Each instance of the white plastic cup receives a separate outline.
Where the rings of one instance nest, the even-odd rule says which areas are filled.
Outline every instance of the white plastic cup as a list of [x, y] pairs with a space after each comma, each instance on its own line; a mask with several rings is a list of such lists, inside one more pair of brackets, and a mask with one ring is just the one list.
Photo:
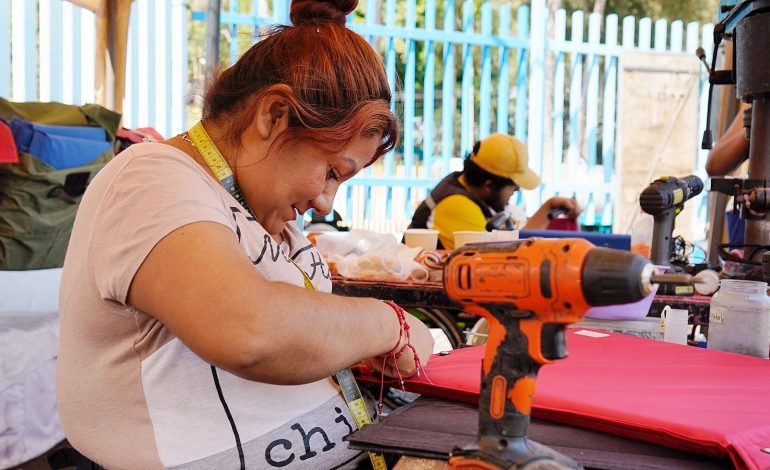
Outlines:
[[494, 230], [491, 232], [492, 240], [495, 241], [515, 241], [519, 239], [519, 230]]
[[688, 310], [684, 309], [672, 309], [670, 306], [666, 305], [661, 313], [660, 321], [663, 328], [663, 340], [667, 342], [686, 345], [688, 332]]
[[465, 245], [470, 243], [487, 242], [493, 241], [492, 235], [490, 232], [482, 231], [456, 231], [453, 233], [454, 239], [454, 248], [457, 249]]
[[439, 232], [438, 230], [428, 229], [412, 228], [406, 230], [404, 234], [405, 244], [410, 247], [419, 247], [429, 251], [436, 250]]

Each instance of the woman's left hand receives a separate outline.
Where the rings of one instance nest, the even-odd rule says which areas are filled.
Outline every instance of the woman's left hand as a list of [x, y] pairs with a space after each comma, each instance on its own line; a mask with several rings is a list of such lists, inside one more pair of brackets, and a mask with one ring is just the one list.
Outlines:
[[414, 352], [416, 351], [420, 366], [425, 366], [431, 357], [434, 341], [429, 329], [422, 321], [406, 312], [405, 319], [409, 327], [409, 335], [411, 347], [407, 346], [406, 335], [402, 334], [401, 339], [394, 350], [401, 351], [395, 362], [392, 354], [379, 355], [364, 361], [366, 365], [378, 373], [382, 371], [387, 378], [408, 378], [418, 373], [418, 366]]

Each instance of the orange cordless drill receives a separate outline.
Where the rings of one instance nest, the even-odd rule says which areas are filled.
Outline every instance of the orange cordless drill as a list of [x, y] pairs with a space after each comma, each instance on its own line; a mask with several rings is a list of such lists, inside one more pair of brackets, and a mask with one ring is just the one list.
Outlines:
[[469, 244], [452, 253], [445, 266], [444, 283], [448, 296], [463, 305], [465, 311], [485, 317], [490, 325], [482, 370], [479, 410], [479, 435], [476, 443], [463, 449], [455, 449], [450, 458], [450, 469], [518, 469], [536, 464], [537, 468], [582, 468], [577, 462], [526, 438], [536, 377], [540, 366], [566, 357], [565, 332], [567, 324], [579, 321], [591, 306], [619, 304], [640, 300], [651, 292], [653, 282], [681, 282], [681, 276], [655, 275], [654, 267], [647, 259], [626, 251], [595, 247], [584, 239], [528, 239], [512, 242]]

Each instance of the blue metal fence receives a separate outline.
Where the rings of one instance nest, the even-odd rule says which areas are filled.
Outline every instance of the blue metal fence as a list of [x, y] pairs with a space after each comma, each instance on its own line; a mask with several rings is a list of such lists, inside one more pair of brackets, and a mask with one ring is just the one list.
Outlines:
[[[611, 226], [617, 215], [616, 158], [618, 61], [624, 50], [634, 49], [673, 53], [691, 54], [700, 46], [710, 50], [712, 26], [627, 17], [620, 22], [618, 17], [560, 10], [549, 20], [545, 0], [537, 0], [514, 11], [507, 5], [495, 7], [492, 2], [482, 2], [479, 11], [474, 0], [444, 1], [383, 0], [382, 11], [377, 11], [378, 1], [366, 0], [348, 25], [368, 39], [382, 54], [391, 85], [395, 88], [393, 107], [403, 120], [403, 137], [398, 149], [345, 186], [334, 207], [355, 227], [395, 231], [404, 229], [416, 205], [444, 174], [455, 167], [476, 140], [494, 132], [510, 133], [526, 141], [530, 152], [530, 165], [545, 177], [540, 189], [522, 194], [518, 200], [533, 212], [542, 200], [555, 194], [576, 196], [586, 208], [582, 222], [587, 225]], [[286, 22], [287, 1], [273, 1], [271, 15], [254, 15], [253, 11], [221, 16], [222, 23], [260, 25]], [[204, 20], [204, 12], [193, 12], [193, 21]], [[418, 17], [416, 8], [424, 5], [424, 16]], [[701, 109], [705, 109], [705, 93], [701, 93]], [[586, 179], [576, 178], [583, 166]], [[705, 89], [705, 75], [701, 81], [701, 90]], [[704, 154], [698, 158], [701, 168]], [[238, 57], [231, 49], [230, 58]]]
[[[382, 55], [389, 80], [395, 91], [392, 106], [402, 119], [403, 135], [397, 149], [345, 185], [334, 207], [355, 227], [387, 231], [402, 230], [426, 192], [470, 150], [474, 141], [493, 132], [512, 133], [528, 143], [531, 167], [545, 176], [540, 189], [522, 194], [520, 200], [531, 213], [543, 199], [553, 194], [574, 195], [586, 206], [583, 223], [590, 225], [612, 225], [619, 208], [614, 207], [616, 171], [618, 61], [624, 50], [635, 49], [691, 55], [699, 45], [710, 50], [712, 26], [677, 21], [625, 18], [559, 10], [550, 19], [544, 0], [536, 0], [513, 11], [509, 6], [471, 0], [362, 0], [348, 25], [364, 36]], [[17, 101], [50, 100], [77, 103], [93, 100], [94, 15], [61, 0], [0, 0], [0, 95]], [[190, 25], [205, 19], [205, 12], [191, 11], [184, 0], [136, 0], [132, 7], [124, 120], [126, 127], [152, 125], [166, 136], [181, 132], [196, 115], [188, 106], [191, 82], [188, 67]], [[231, 1], [220, 17], [230, 43], [225, 55], [231, 63], [257, 38], [262, 26], [288, 23], [288, 0], [253, 0], [244, 11], [237, 8], [246, 2]], [[701, 80], [701, 110], [705, 110], [705, 75]], [[701, 113], [700, 128], [705, 127], [705, 112]], [[701, 152], [698, 159], [700, 169], [706, 156]], [[580, 180], [578, 169], [591, 176]]]

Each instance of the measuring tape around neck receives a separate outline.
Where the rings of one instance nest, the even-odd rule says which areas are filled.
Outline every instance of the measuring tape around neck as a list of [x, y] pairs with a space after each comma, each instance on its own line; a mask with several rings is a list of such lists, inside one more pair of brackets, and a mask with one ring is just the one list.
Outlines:
[[206, 131], [201, 122], [198, 122], [187, 132], [193, 145], [198, 151], [216, 178], [225, 189], [246, 209], [251, 212], [247, 202], [236, 182], [235, 177], [229, 165]]
[[[227, 162], [206, 131], [201, 122], [197, 122], [188, 132], [193, 145], [199, 152], [208, 166], [222, 186], [253, 216], [254, 215], [244, 197]], [[334, 374], [343, 396], [358, 429], [361, 429], [364, 425], [372, 423], [366, 403], [351, 371], [347, 368]], [[387, 470], [387, 466], [382, 453], [368, 452], [374, 470]], [[287, 257], [287, 259], [302, 273], [305, 289], [316, 290], [307, 274], [294, 261]]]

